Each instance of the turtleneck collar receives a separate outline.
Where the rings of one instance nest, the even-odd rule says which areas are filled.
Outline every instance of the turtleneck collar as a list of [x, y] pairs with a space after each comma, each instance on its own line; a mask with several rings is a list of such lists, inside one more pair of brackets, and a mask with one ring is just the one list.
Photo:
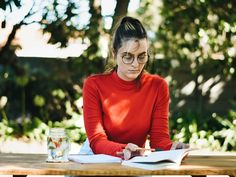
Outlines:
[[120, 78], [115, 70], [114, 72], [113, 70], [112, 75], [112, 79], [114, 79], [115, 83], [121, 88], [127, 90], [134, 89], [138, 87], [138, 84], [136, 80], [130, 81], [126, 81]]

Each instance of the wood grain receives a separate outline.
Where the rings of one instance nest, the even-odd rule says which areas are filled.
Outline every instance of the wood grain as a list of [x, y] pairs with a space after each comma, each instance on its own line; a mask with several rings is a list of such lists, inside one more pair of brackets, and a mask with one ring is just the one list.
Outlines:
[[206, 156], [194, 155], [188, 156], [179, 168], [175, 169], [165, 169], [152, 171], [133, 168], [121, 165], [116, 163], [112, 164], [81, 164], [73, 162], [61, 163], [46, 163], [46, 155], [42, 154], [0, 154], [0, 174], [7, 175], [62, 175], [85, 176], [129, 176], [152, 175], [194, 175], [198, 176], [205, 175], [225, 175], [236, 176], [236, 155], [212, 155]]

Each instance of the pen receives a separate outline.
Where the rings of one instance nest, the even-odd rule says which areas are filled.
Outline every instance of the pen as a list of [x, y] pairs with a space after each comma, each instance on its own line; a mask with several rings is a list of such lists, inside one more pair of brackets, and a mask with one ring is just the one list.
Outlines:
[[152, 151], [156, 151], [156, 149], [152, 148], [143, 148], [139, 147], [135, 150], [139, 150]]
[[[142, 150], [154, 152], [155, 151], [164, 151], [162, 149], [158, 148], [143, 148], [139, 147], [135, 150]], [[117, 155], [122, 156], [125, 154], [122, 152], [116, 152]]]

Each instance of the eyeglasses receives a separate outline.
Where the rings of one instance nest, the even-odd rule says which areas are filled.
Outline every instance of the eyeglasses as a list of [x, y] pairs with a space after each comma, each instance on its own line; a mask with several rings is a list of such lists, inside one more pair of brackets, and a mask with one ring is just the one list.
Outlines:
[[[126, 52], [122, 55], [122, 59], [123, 63], [128, 64], [134, 63], [133, 62], [135, 58], [135, 55], [134, 55], [130, 53]], [[143, 64], [147, 62], [148, 60], [148, 55], [145, 53], [143, 53], [137, 56], [137, 60], [139, 64]]]

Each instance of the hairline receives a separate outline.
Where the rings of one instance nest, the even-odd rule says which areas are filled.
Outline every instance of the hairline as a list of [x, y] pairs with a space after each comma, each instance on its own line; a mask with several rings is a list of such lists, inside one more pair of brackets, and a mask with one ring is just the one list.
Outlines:
[[116, 53], [114, 47], [113, 49], [113, 53], [116, 55], [118, 51], [123, 45], [123, 43], [128, 41], [131, 40], [137, 41], [141, 40], [146, 39], [148, 43], [148, 38], [146, 37], [141, 38], [135, 37], [125, 37], [125, 38], [121, 40], [121, 46], [118, 48], [117, 49]]

